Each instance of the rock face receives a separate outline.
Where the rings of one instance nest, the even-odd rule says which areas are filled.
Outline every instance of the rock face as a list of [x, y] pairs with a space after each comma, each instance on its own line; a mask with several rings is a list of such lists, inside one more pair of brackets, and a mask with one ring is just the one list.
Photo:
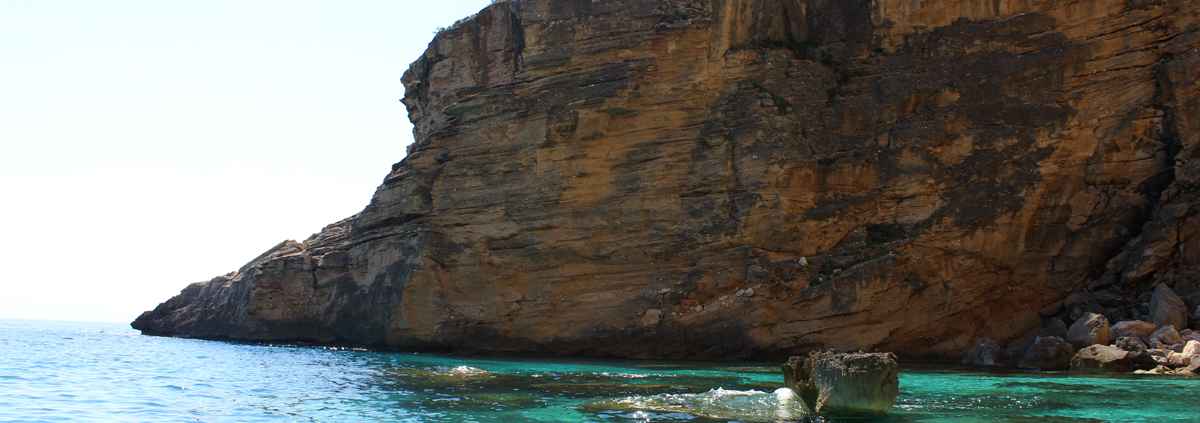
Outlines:
[[[134, 321], [134, 327], [154, 335], [350, 343], [410, 349], [453, 349], [633, 357], [769, 357], [822, 347], [901, 351], [908, 355], [957, 359], [980, 336], [1008, 342], [1040, 324], [1039, 310], [1071, 313], [1062, 303], [1072, 292], [1137, 290], [1154, 283], [1177, 284], [1200, 273], [1200, 94], [1199, 6], [1192, 0], [1001, 1], [817, 0], [527, 0], [499, 2], [439, 34], [403, 77], [415, 140], [361, 213], [306, 240], [282, 244], [228, 276], [193, 286]], [[1087, 297], [1101, 307], [1125, 307], [1123, 295]]]
[[1069, 329], [1067, 336], [1067, 340], [1076, 348], [1084, 348], [1093, 345], [1108, 345], [1111, 340], [1109, 321], [1103, 315], [1092, 313], [1088, 313], [1083, 316], [1074, 323]]
[[1021, 368], [1051, 371], [1058, 370], [1066, 370], [1070, 367], [1075, 351], [1071, 344], [1059, 337], [1038, 337], [1025, 352], [1018, 365]]
[[1138, 370], [1148, 370], [1156, 367], [1156, 363], [1148, 354], [1126, 351], [1116, 347], [1103, 345], [1092, 345], [1078, 351], [1072, 359], [1070, 364], [1071, 370], [1119, 372], [1126, 373]]
[[884, 414], [894, 405], [899, 393], [898, 377], [899, 367], [895, 355], [890, 353], [848, 353], [814, 352], [804, 358], [792, 356], [783, 367], [786, 386], [797, 392], [809, 409], [821, 415], [872, 414]]

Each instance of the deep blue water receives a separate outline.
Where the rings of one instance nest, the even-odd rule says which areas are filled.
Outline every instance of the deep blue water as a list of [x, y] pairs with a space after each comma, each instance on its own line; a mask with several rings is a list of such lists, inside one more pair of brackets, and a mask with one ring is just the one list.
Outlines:
[[[0, 321], [0, 421], [338, 421], [466, 422], [577, 421], [620, 422], [673, 421], [772, 421], [801, 412], [793, 401], [779, 400], [773, 392], [783, 382], [775, 366], [744, 364], [703, 365], [690, 363], [468, 359], [422, 354], [384, 353], [332, 348], [255, 345], [142, 336], [123, 325], [19, 321]], [[1028, 374], [991, 374], [926, 370], [902, 373], [900, 402], [888, 422], [1055, 422], [1110, 421], [1129, 422], [1200, 421], [1200, 380], [1145, 377], [1110, 378]]]

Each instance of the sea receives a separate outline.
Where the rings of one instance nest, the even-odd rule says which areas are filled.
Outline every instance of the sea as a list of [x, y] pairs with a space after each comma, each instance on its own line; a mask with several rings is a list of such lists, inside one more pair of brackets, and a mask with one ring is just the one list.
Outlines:
[[[144, 336], [122, 324], [0, 320], [0, 422], [609, 422], [743, 422], [824, 421], [807, 415], [794, 397], [779, 389], [783, 382], [778, 363], [717, 363], [486, 358], [371, 351], [347, 348], [237, 343]], [[1200, 422], [1200, 379], [1157, 377], [1105, 377], [1047, 373], [988, 373], [950, 369], [913, 368], [902, 371], [898, 403], [887, 417], [823, 420], [828, 421], [938, 422]]]

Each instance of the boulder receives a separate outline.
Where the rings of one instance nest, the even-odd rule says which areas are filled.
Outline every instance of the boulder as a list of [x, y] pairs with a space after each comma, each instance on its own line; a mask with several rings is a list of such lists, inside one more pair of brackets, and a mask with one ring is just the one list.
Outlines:
[[962, 360], [962, 364], [970, 366], [981, 367], [992, 367], [1001, 366], [1003, 350], [1000, 345], [990, 338], [978, 338], [973, 347], [966, 352]]
[[1183, 345], [1183, 351], [1179, 351], [1185, 356], [1196, 357], [1200, 357], [1200, 341], [1191, 340]]
[[808, 408], [815, 413], [823, 415], [885, 414], [894, 404], [899, 393], [898, 382], [899, 366], [895, 355], [890, 353], [849, 353], [815, 352], [805, 357], [791, 357], [783, 367], [785, 385], [798, 393]]
[[1181, 371], [1191, 373], [1188, 375], [1195, 375], [1200, 372], [1200, 356], [1193, 356], [1188, 364], [1179, 370]]
[[1170, 288], [1164, 284], [1160, 284], [1155, 287], [1151, 298], [1150, 305], [1151, 320], [1156, 324], [1160, 326], [1165, 326], [1169, 325], [1177, 328], [1187, 328], [1189, 315], [1185, 302]]
[[1068, 329], [1061, 319], [1055, 318], [1044, 319], [1041, 326], [1028, 332], [1021, 337], [1009, 343], [1002, 355], [1004, 359], [1013, 361], [1007, 364], [1013, 365], [1017, 365], [1019, 361], [1038, 337], [1056, 337], [1065, 339], [1068, 333]]
[[1150, 322], [1138, 320], [1122, 321], [1113, 325], [1110, 332], [1111, 336], [1115, 338], [1128, 337], [1134, 337], [1146, 339], [1157, 329], [1157, 325]]
[[1173, 350], [1175, 345], [1181, 344], [1183, 341], [1179, 333], [1174, 326], [1168, 325], [1160, 328], [1150, 335], [1148, 344], [1151, 348]]
[[1019, 368], [1045, 370], [1065, 370], [1069, 368], [1075, 351], [1071, 344], [1059, 337], [1037, 337], [1026, 351], [1018, 364]]
[[1193, 361], [1196, 356], [1189, 355], [1177, 352], [1169, 352], [1166, 357], [1166, 365], [1173, 368], [1181, 368], [1189, 366]]
[[1197, 376], [1200, 371], [1200, 355], [1188, 355], [1181, 353], [1172, 353], [1167, 354], [1165, 363], [1161, 366], [1171, 370], [1167, 374], [1183, 376]]
[[1195, 340], [1196, 341], [1200, 341], [1200, 331], [1197, 331], [1189, 329], [1186, 329], [1179, 332], [1181, 337], [1184, 342]]
[[1093, 345], [1109, 345], [1111, 340], [1110, 329], [1110, 324], [1107, 318], [1101, 314], [1091, 313], [1086, 313], [1072, 324], [1067, 333], [1067, 340], [1076, 348], [1084, 348]]
[[1173, 352], [1165, 350], [1157, 349], [1151, 349], [1146, 351], [1151, 357], [1154, 360], [1160, 365], [1164, 365], [1164, 366], [1168, 364], [1167, 356]]
[[1154, 368], [1157, 364], [1146, 352], [1130, 352], [1116, 347], [1104, 345], [1093, 345], [1079, 350], [1072, 359], [1070, 365], [1072, 370], [1087, 371], [1102, 371], [1126, 373], [1136, 370], [1144, 370]]
[[1144, 353], [1148, 350], [1148, 346], [1139, 338], [1135, 337], [1123, 337], [1116, 340], [1114, 344], [1116, 347], [1126, 351], [1137, 353]]
[[1068, 335], [1069, 328], [1063, 321], [1062, 319], [1056, 318], [1044, 319], [1041, 329], [1040, 328], [1038, 335], [1041, 336], [1053, 336], [1063, 338], [1065, 339]]
[[1011, 366], [1015, 366], [1017, 361], [1021, 359], [1038, 335], [1035, 333], [1031, 333], [1010, 342], [1004, 350], [1002, 356], [1006, 359], [1005, 363]]

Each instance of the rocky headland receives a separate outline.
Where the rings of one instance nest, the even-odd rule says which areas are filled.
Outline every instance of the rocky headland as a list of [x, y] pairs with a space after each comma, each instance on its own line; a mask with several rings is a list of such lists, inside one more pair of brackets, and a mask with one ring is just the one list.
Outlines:
[[333, 343], [404, 349], [657, 358], [775, 358], [816, 349], [894, 351], [906, 359], [939, 359], [1031, 367], [1136, 370], [1151, 363], [1179, 373], [1200, 320], [1200, 5], [1189, 0], [525, 0], [499, 2], [439, 33], [403, 77], [415, 140], [360, 214], [327, 227], [303, 242], [284, 241], [233, 273], [189, 286], [132, 324], [145, 334], [245, 340]]

